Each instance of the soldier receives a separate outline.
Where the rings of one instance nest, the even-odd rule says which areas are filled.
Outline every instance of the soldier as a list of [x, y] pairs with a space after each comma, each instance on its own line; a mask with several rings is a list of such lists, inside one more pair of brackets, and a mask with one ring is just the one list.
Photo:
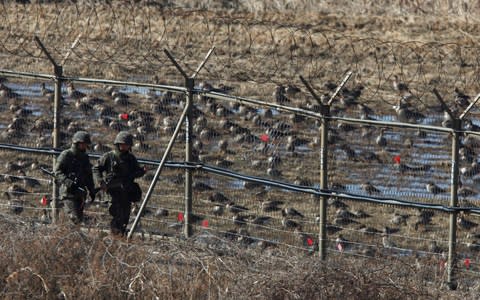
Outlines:
[[92, 166], [86, 153], [91, 143], [90, 135], [85, 131], [78, 131], [73, 135], [71, 148], [62, 151], [57, 160], [54, 170], [55, 177], [57, 182], [60, 186], [59, 192], [60, 199], [63, 203], [65, 213], [74, 224], [80, 223], [83, 219], [83, 213], [85, 201], [89, 194], [93, 202], [95, 197], [93, 176], [92, 175]]
[[125, 131], [119, 132], [114, 141], [115, 149], [106, 153], [99, 159], [98, 163], [93, 169], [94, 176], [101, 189], [109, 194], [111, 198], [111, 204], [109, 210], [112, 217], [111, 224], [111, 233], [114, 235], [125, 235], [131, 209], [131, 203], [139, 201], [142, 193], [138, 184], [134, 182], [134, 179], [143, 176], [147, 170], [140, 167], [135, 156], [130, 152], [133, 144], [133, 136], [129, 133]]

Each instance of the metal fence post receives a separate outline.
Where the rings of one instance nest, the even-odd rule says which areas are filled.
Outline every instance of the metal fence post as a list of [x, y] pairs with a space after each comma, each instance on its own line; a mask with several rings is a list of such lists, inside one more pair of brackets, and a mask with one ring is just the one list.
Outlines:
[[134, 220], [132, 224], [128, 234], [127, 239], [131, 238], [134, 232], [137, 227], [139, 221], [151, 196], [163, 168], [165, 164], [167, 158], [170, 153], [175, 140], [180, 130], [181, 126], [184, 123], [187, 113], [186, 107], [182, 113], [178, 121], [173, 134], [167, 146], [165, 151], [159, 164], [152, 180], [145, 196], [139, 208], [137, 215]]
[[[55, 78], [54, 99], [54, 111], [53, 130], [52, 134], [53, 138], [53, 147], [57, 150], [60, 146], [60, 119], [59, 121], [61, 108], [62, 91], [61, 93], [62, 83], [63, 70], [62, 66], [54, 65]], [[52, 222], [55, 223], [58, 218], [58, 187], [55, 181], [53, 181], [52, 190], [52, 200], [51, 204], [52, 208]], [[58, 157], [54, 156], [53, 161], [54, 168]]]
[[[300, 75], [300, 79], [307, 89], [318, 103], [320, 105], [322, 118], [321, 129], [320, 178], [320, 189], [322, 190], [328, 188], [328, 132], [330, 113], [330, 107], [333, 101], [352, 75], [353, 71], [348, 71], [343, 79], [329, 99], [326, 104], [322, 102], [321, 98], [317, 96], [315, 92], [308, 82]], [[328, 199], [327, 196], [322, 195], [320, 198], [319, 216], [320, 220], [319, 229], [319, 255], [322, 261], [326, 259], [326, 252], [327, 232], [326, 228], [327, 224], [327, 203]]]
[[[60, 65], [59, 65], [51, 55], [38, 37], [39, 36], [34, 36], [35, 41], [41, 50], [52, 64], [54, 72], [55, 79], [54, 96], [54, 109], [52, 138], [53, 148], [57, 150], [60, 146], [60, 121], [62, 102], [62, 90], [61, 92], [63, 81], [63, 66], [73, 50], [79, 42], [81, 34], [77, 36], [77, 37], [64, 57]], [[55, 181], [53, 181], [52, 188], [52, 199], [51, 203], [52, 211], [52, 223], [56, 223], [58, 216], [58, 189], [57, 185]], [[54, 170], [56, 163], [56, 157], [54, 157], [52, 162]]]
[[[59, 66], [54, 59], [37, 36], [34, 37], [37, 44], [42, 51], [53, 65], [53, 69], [55, 77], [54, 100], [53, 132], [52, 133], [53, 144], [53, 148], [58, 149], [60, 144], [59, 137], [60, 137], [59, 130], [59, 120], [60, 116], [61, 104], [62, 92], [61, 92], [63, 73], [63, 68], [60, 64]], [[58, 189], [57, 185], [55, 181], [53, 181], [52, 188], [52, 199], [51, 203], [52, 211], [52, 222], [56, 223], [58, 216], [58, 201], [57, 197], [58, 193]], [[52, 163], [54, 169], [56, 162], [56, 157], [54, 157]], [[77, 41], [71, 46], [73, 47], [79, 41]]]
[[[191, 137], [192, 127], [192, 116], [191, 109], [193, 101], [194, 78], [185, 78], [185, 84], [187, 89], [186, 116], [185, 122], [186, 136], [185, 159], [186, 163], [191, 162], [192, 158], [192, 141]], [[192, 172], [190, 168], [186, 168], [185, 173], [185, 222], [184, 233], [185, 237], [189, 237], [193, 234], [193, 230], [191, 221], [192, 209]]]
[[[170, 152], [172, 146], [180, 129], [181, 124], [185, 121], [186, 123], [186, 135], [185, 162], [188, 163], [192, 161], [192, 141], [191, 137], [192, 127], [192, 116], [191, 109], [193, 104], [194, 84], [194, 79], [197, 75], [208, 59], [213, 52], [214, 48], [213, 46], [204, 59], [197, 68], [193, 75], [189, 77], [168, 50], [164, 48], [164, 52], [184, 78], [186, 91], [187, 91], [185, 108], [179, 121], [165, 153], [152, 181], [149, 189], [141, 205], [138, 213], [131, 228], [127, 238], [130, 239], [141, 217], [143, 211], [160, 174], [167, 156]], [[185, 200], [184, 223], [184, 234], [186, 238], [190, 237], [193, 233], [192, 222], [191, 224], [193, 203], [192, 196], [192, 170], [186, 167], [185, 174]]]
[[[459, 158], [459, 131], [461, 128], [461, 118], [463, 118], [464, 114], [459, 118], [456, 114], [449, 109], [439, 92], [435, 89], [432, 90], [434, 94], [444, 110], [449, 116], [452, 121], [452, 149], [451, 184], [451, 192], [450, 207], [456, 207], [458, 204], [458, 199], [459, 165], [458, 166]], [[447, 284], [449, 288], [453, 290], [456, 289], [457, 284], [454, 280], [454, 270], [456, 259], [455, 247], [456, 249], [457, 211], [452, 211], [449, 216], [449, 240], [448, 251], [447, 274]]]
[[[455, 113], [451, 111], [444, 101], [439, 92], [435, 89], [432, 90], [434, 94], [444, 110], [449, 116], [452, 121], [452, 127], [453, 131], [452, 136], [452, 159], [451, 182], [451, 194], [450, 207], [454, 208], [458, 206], [459, 169], [459, 132], [462, 128], [462, 121], [473, 107], [480, 99], [480, 93], [475, 98], [458, 118]], [[447, 278], [447, 284], [450, 289], [454, 290], [458, 287], [454, 277], [454, 272], [456, 260], [456, 246], [457, 224], [457, 211], [450, 212], [449, 225], [449, 248], [448, 255]]]
[[[330, 110], [330, 106], [321, 104], [323, 117], [321, 127], [321, 136], [320, 179], [320, 189], [326, 189], [328, 186], [328, 133]], [[326, 259], [326, 251], [327, 233], [326, 229], [327, 209], [327, 204], [328, 198], [325, 196], [321, 196], [320, 201], [320, 206], [319, 210], [320, 216], [319, 243], [319, 255], [322, 261]]]
[[[453, 119], [453, 123], [452, 152], [451, 196], [450, 205], [452, 207], [458, 207], [458, 196], [459, 172], [459, 168], [458, 164], [459, 160], [459, 132], [458, 132], [461, 128], [461, 119], [457, 118]], [[456, 259], [456, 249], [457, 213], [455, 210], [454, 212], [450, 213], [449, 226], [449, 243], [448, 256], [447, 279], [447, 283], [450, 289], [456, 289], [457, 284], [454, 278], [454, 271]]]

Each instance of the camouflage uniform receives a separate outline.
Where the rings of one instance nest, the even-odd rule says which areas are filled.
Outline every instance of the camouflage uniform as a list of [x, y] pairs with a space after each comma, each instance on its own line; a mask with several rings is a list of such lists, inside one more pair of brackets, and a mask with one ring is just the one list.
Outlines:
[[80, 131], [74, 134], [71, 148], [62, 151], [57, 160], [54, 170], [56, 181], [60, 186], [59, 191], [59, 195], [60, 199], [63, 203], [65, 213], [73, 223], [77, 224], [83, 220], [83, 213], [85, 201], [87, 196], [87, 191], [94, 199], [94, 183], [92, 173], [92, 167], [87, 154], [78, 147], [79, 142], [83, 142], [89, 144], [91, 143], [89, 134], [84, 131]]
[[126, 132], [120, 132], [115, 140], [116, 149], [106, 153], [98, 160], [98, 164], [92, 168], [95, 177], [95, 181], [100, 185], [104, 184], [107, 188], [106, 192], [111, 196], [111, 203], [109, 212], [112, 217], [111, 224], [111, 232], [114, 234], [124, 235], [129, 221], [132, 202], [140, 201], [141, 195], [141, 191], [138, 185], [134, 182], [135, 178], [141, 177], [145, 174], [145, 170], [139, 166], [137, 159], [130, 151], [120, 152], [118, 144], [124, 143], [132, 147], [133, 141], [132, 136]]

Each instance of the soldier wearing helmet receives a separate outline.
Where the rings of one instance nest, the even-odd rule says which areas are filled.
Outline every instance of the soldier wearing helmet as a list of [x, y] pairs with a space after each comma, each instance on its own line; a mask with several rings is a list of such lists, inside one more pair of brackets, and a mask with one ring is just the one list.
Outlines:
[[100, 185], [101, 189], [109, 194], [111, 198], [111, 204], [109, 210], [112, 217], [111, 224], [111, 233], [115, 235], [125, 235], [127, 225], [129, 221], [132, 202], [140, 201], [142, 192], [139, 186], [134, 180], [144, 175], [146, 171], [146, 168], [141, 168], [135, 156], [130, 152], [133, 144], [133, 136], [129, 133], [125, 131], [121, 131], [117, 135], [114, 141], [115, 149], [104, 154], [98, 161], [97, 165], [93, 167], [93, 173], [95, 177], [95, 181]]
[[94, 187], [94, 183], [92, 173], [92, 166], [89, 160], [88, 154], [86, 152], [91, 143], [91, 139], [89, 133], [85, 131], [78, 131], [73, 135], [71, 148], [65, 150], [58, 156], [54, 170], [56, 181], [60, 186], [59, 193], [60, 199], [63, 203], [64, 211], [71, 221], [76, 224], [80, 223], [83, 219], [84, 203], [89, 194], [93, 202], [95, 196]]

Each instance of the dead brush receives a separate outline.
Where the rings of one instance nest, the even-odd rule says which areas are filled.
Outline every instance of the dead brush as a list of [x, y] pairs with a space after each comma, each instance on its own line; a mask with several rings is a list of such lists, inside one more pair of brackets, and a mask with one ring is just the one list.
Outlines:
[[[0, 222], [0, 298], [56, 299], [136, 298], [185, 299], [336, 299], [401, 299], [437, 298], [441, 295], [450, 299], [460, 298], [468, 294], [441, 291], [438, 287], [424, 282], [421, 277], [424, 273], [414, 273], [414, 264], [398, 259], [381, 260], [358, 258], [331, 255], [328, 261], [321, 261], [318, 257], [302, 254], [292, 249], [249, 250], [232, 244], [228, 252], [220, 251], [196, 243], [192, 240], [182, 241], [165, 240], [152, 242], [132, 241], [131, 243], [95, 233], [85, 233], [74, 228], [53, 226], [35, 227], [18, 224], [14, 227], [4, 222]], [[405, 270], [410, 276], [404, 276]]]

